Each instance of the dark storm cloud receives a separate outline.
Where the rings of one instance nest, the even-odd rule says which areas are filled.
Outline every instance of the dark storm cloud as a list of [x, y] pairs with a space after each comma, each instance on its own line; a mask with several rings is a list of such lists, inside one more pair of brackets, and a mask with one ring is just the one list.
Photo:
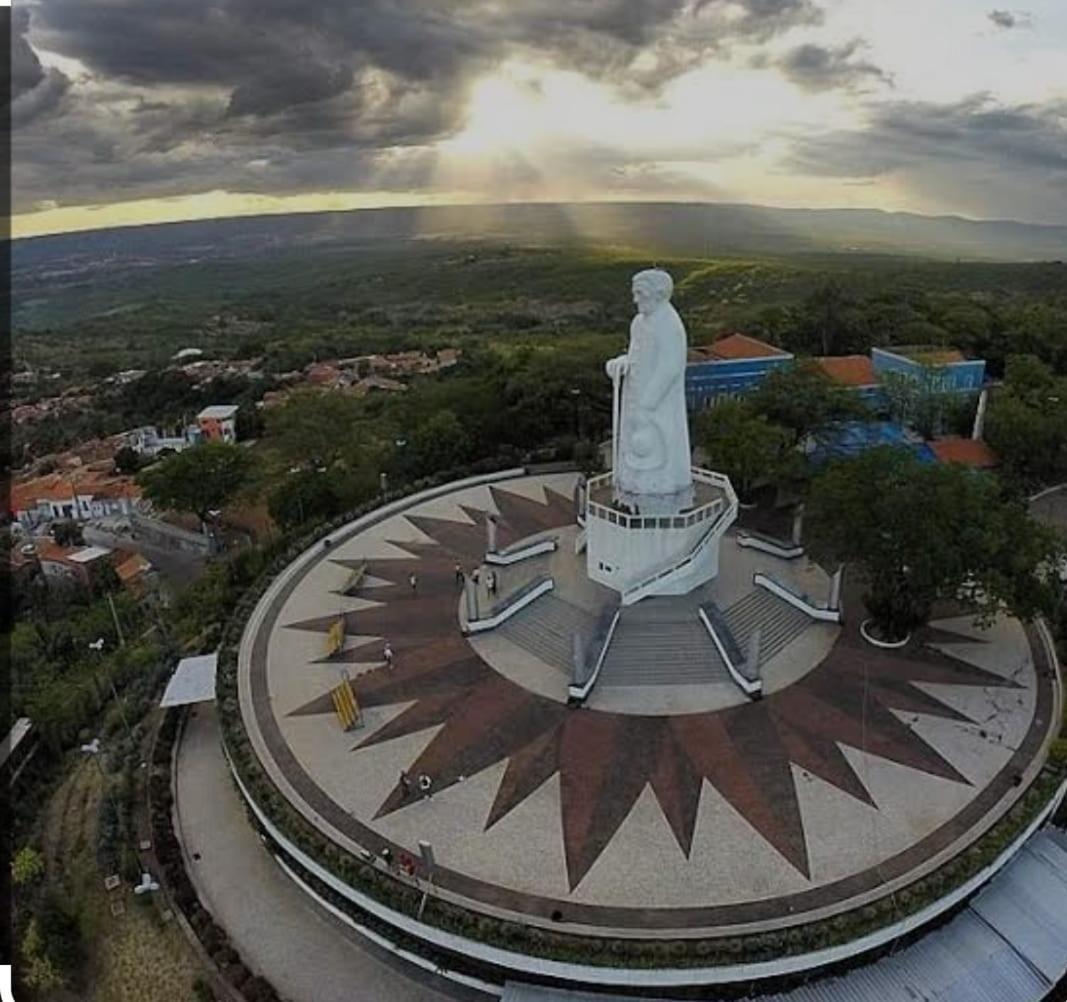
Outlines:
[[1024, 12], [1014, 12], [1010, 10], [994, 9], [989, 12], [987, 17], [996, 27], [1007, 30], [1019, 27], [1029, 27], [1031, 19], [1029, 14]]
[[[36, 95], [18, 121], [31, 124], [16, 133], [16, 197], [20, 204], [49, 198], [66, 205], [85, 199], [104, 201], [223, 188], [287, 193], [303, 189], [310, 172], [327, 188], [350, 189], [371, 183], [392, 147], [424, 148], [460, 129], [472, 83], [511, 56], [527, 56], [601, 80], [630, 98], [647, 98], [678, 75], [737, 44], [757, 44], [791, 28], [818, 22], [822, 11], [812, 0], [505, 0], [317, 0], [304, 4], [279, 0], [37, 0], [27, 41], [25, 13], [13, 57], [21, 87]], [[48, 76], [31, 46], [78, 60], [89, 73], [68, 91], [66, 76]], [[329, 169], [300, 171], [301, 156], [320, 156]], [[268, 159], [272, 168], [249, 172], [245, 163]]]
[[635, 56], [651, 48], [658, 70], [647, 71], [643, 84], [654, 87], [689, 67], [694, 58], [737, 40], [762, 40], [791, 26], [816, 22], [821, 12], [810, 0], [509, 0], [455, 0], [446, 6], [426, 0], [321, 0], [303, 5], [284, 0], [189, 0], [179, 5], [170, 0], [41, 0], [35, 10], [37, 36], [46, 48], [80, 60], [101, 77], [140, 86], [170, 85], [213, 86], [229, 91], [233, 114], [269, 115], [290, 106], [331, 98], [354, 85], [363, 71], [373, 67], [412, 84], [431, 84], [441, 103], [463, 101], [468, 82], [516, 50], [530, 50], [560, 65], [625, 83]]
[[873, 108], [865, 128], [805, 138], [797, 142], [785, 168], [814, 176], [863, 179], [896, 174], [911, 193], [958, 212], [981, 217], [996, 216], [1067, 224], [1067, 100], [1008, 106], [996, 104], [988, 95], [978, 95], [956, 103], [896, 102]]
[[892, 77], [877, 66], [856, 56], [864, 47], [863, 41], [856, 40], [836, 47], [826, 47], [814, 44], [804, 44], [791, 49], [778, 60], [777, 64], [785, 76], [802, 89], [813, 92], [838, 88], [847, 89], [858, 89], [868, 83], [892, 84]]
[[872, 177], [913, 166], [944, 164], [1013, 167], [1044, 173], [1067, 184], [1067, 102], [1006, 106], [996, 105], [988, 95], [977, 95], [956, 103], [893, 102], [874, 108], [866, 129], [835, 132], [802, 140], [794, 150], [793, 166], [807, 173], [831, 176]]
[[54, 68], [45, 68], [26, 37], [29, 27], [29, 12], [24, 8], [15, 8], [12, 12], [11, 39], [11, 122], [16, 128], [27, 124], [57, 108], [69, 86], [69, 80], [62, 72]]
[[12, 11], [11, 38], [11, 75], [12, 93], [16, 98], [36, 86], [44, 79], [44, 71], [39, 59], [25, 38], [29, 25], [29, 12], [24, 8], [16, 8]]

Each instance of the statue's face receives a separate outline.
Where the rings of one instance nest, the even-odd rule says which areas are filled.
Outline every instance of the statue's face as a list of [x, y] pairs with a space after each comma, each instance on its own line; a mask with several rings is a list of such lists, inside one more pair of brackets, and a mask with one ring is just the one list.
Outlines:
[[661, 299], [647, 284], [643, 283], [635, 283], [633, 287], [633, 300], [640, 313], [647, 316], [653, 312], [659, 304]]

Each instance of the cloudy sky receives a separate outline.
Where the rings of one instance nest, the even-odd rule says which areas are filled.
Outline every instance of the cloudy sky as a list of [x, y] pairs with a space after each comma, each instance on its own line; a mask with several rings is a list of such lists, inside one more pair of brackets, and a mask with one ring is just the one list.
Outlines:
[[1028, 0], [1024, 10], [976, 0], [227, 0], [24, 0], [13, 13], [14, 231], [19, 235], [111, 225], [258, 212], [407, 204], [549, 200], [705, 200], [819, 207], [858, 206], [1067, 224], [1067, 2]]

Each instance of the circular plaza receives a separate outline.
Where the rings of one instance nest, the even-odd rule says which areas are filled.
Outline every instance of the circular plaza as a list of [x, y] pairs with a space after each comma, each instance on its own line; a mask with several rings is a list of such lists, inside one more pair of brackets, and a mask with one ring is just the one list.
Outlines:
[[[861, 638], [862, 606], [846, 575], [835, 617], [821, 614], [836, 582], [803, 555], [770, 553], [733, 525], [721, 539], [719, 575], [684, 595], [651, 597], [620, 608], [611, 591], [586, 576], [578, 474], [512, 472], [449, 484], [389, 505], [336, 530], [300, 555], [267, 587], [248, 619], [237, 655], [229, 746], [239, 732], [260, 787], [235, 770], [259, 820], [307, 883], [363, 909], [390, 883], [420, 896], [417, 916], [386, 903], [377, 916], [407, 936], [434, 942], [433, 902], [472, 916], [469, 952], [493, 967], [523, 967], [523, 955], [548, 953], [546, 943], [688, 943], [708, 957], [724, 942], [740, 962], [748, 939], [796, 934], [794, 949], [804, 955], [803, 930], [834, 922], [847, 953], [850, 916], [864, 932], [937, 913], [939, 900], [980, 871], [978, 848], [1034, 785], [1060, 715], [1057, 668], [1037, 628], [1003, 616], [981, 630], [962, 609], [945, 608], [902, 649], [878, 649]], [[591, 650], [597, 663], [583, 699], [573, 697]], [[743, 659], [760, 682], [756, 693], [734, 669]], [[531, 930], [533, 947], [521, 936], [496, 937], [496, 930]]]

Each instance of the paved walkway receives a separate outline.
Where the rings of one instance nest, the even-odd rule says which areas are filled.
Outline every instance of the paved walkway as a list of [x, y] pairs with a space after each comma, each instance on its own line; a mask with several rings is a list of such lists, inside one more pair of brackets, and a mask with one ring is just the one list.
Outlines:
[[[1051, 677], [1035, 669], [1030, 637], [1018, 622], [1004, 620], [977, 632], [968, 617], [939, 619], [902, 650], [876, 651], [858, 636], [862, 615], [856, 583], [845, 581], [846, 628], [832, 631], [832, 649], [806, 647], [812, 625], [778, 659], [798, 673], [757, 702], [719, 709], [691, 706], [683, 713], [568, 709], [560, 671], [529, 656], [490, 664], [484, 649], [500, 635], [471, 644], [457, 630], [456, 565], [470, 569], [485, 555], [484, 512], [495, 511], [502, 544], [569, 526], [571, 483], [558, 474], [463, 487], [388, 513], [279, 576], [249, 622], [239, 659], [242, 714], [257, 753], [285, 796], [306, 806], [324, 834], [346, 849], [417, 853], [422, 839], [435, 846], [437, 893], [532, 924], [581, 932], [590, 927], [667, 935], [678, 929], [746, 932], [792, 925], [866, 904], [906, 885], [958, 853], [1019, 796], [1038, 767], [1056, 711]], [[725, 610], [751, 591], [751, 552], [724, 559], [715, 601]], [[365, 723], [358, 734], [345, 734], [337, 723], [331, 696], [342, 669], [347, 671]], [[372, 583], [355, 596], [338, 596], [353, 568], [364, 566]], [[325, 659], [327, 634], [341, 619], [346, 645]], [[429, 799], [399, 779], [402, 773], [431, 780]], [[396, 663], [382, 667], [383, 638], [389, 638]], [[818, 596], [825, 578], [792, 586]]]
[[491, 997], [468, 991], [413, 969], [362, 939], [315, 905], [285, 876], [262, 846], [247, 818], [223, 758], [214, 704], [197, 707], [187, 726], [179, 755], [177, 782], [180, 837], [185, 847], [190, 875], [204, 903], [227, 932], [247, 965], [270, 980], [284, 997], [294, 1002], [483, 1002]]

